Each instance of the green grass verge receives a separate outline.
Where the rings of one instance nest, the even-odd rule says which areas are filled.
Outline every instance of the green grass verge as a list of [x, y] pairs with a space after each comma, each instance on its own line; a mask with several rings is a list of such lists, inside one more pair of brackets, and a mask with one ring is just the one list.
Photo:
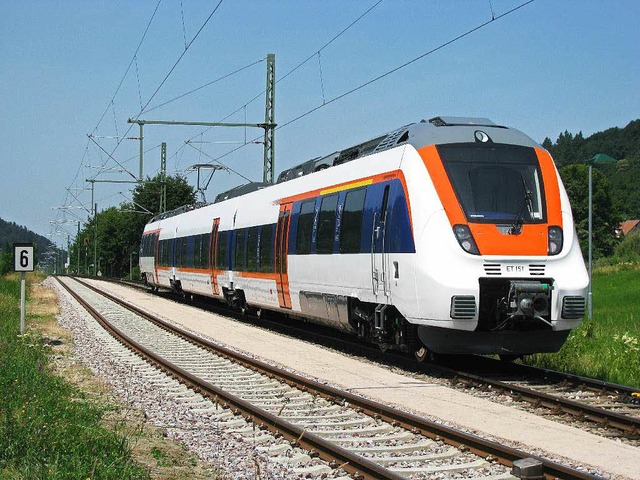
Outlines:
[[525, 362], [535, 365], [591, 377], [635, 387], [640, 387], [640, 268], [636, 265], [620, 265], [594, 270], [593, 283], [593, 319], [584, 321], [581, 326], [573, 331], [560, 351], [554, 354], [539, 354], [526, 357]]
[[53, 480], [81, 479], [148, 479], [147, 469], [132, 463], [127, 437], [103, 427], [100, 422], [107, 408], [86, 399], [81, 392], [50, 372], [48, 358], [40, 337], [33, 333], [19, 337], [19, 310], [20, 282], [16, 280], [0, 279], [0, 479], [42, 479]]

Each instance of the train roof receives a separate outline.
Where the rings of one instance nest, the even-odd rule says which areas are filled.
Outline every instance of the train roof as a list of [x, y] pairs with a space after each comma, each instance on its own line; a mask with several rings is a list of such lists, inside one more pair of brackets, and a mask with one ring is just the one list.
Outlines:
[[[321, 157], [317, 157], [281, 172], [276, 183], [282, 183], [312, 173], [402, 145], [411, 145], [417, 149], [430, 145], [437, 145], [454, 143], [487, 142], [538, 147], [539, 144], [518, 130], [497, 124], [487, 118], [473, 117], [440, 116], [407, 125], [367, 141]], [[254, 182], [238, 186], [217, 195], [213, 203], [217, 203], [268, 187], [269, 183]], [[168, 218], [209, 205], [204, 202], [192, 205], [186, 205], [169, 212], [163, 213], [151, 219], [150, 223]]]
[[170, 211], [161, 213], [152, 218], [148, 223], [149, 224], [175, 216], [183, 213], [201, 208], [210, 205], [210, 203], [205, 203], [199, 202], [199, 203], [184, 205]]
[[[538, 146], [536, 142], [518, 130], [499, 125], [486, 118], [466, 117], [439, 116], [417, 123], [409, 124], [360, 144], [330, 154], [322, 157], [317, 157], [282, 172], [278, 175], [277, 183], [285, 182], [317, 171], [344, 163], [405, 144], [412, 145], [417, 149], [428, 145], [453, 143], [478, 142], [490, 141], [496, 143]], [[477, 130], [482, 130], [486, 136], [479, 135], [475, 137]]]

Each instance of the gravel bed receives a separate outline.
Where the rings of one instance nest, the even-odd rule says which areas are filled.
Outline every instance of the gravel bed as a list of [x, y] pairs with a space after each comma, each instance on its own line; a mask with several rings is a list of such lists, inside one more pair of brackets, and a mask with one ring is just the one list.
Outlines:
[[[415, 414], [449, 427], [472, 434], [491, 441], [495, 441], [551, 461], [598, 476], [615, 480], [628, 480], [627, 477], [608, 474], [591, 466], [579, 464], [567, 458], [552, 454], [541, 448], [532, 448], [531, 446], [493, 436], [481, 431], [470, 429], [450, 421], [446, 421], [441, 418], [393, 405], [396, 408]], [[484, 398], [488, 397], [500, 404], [508, 404], [515, 408], [541, 416], [549, 417], [549, 410], [544, 408], [537, 408], [526, 402], [516, 401], [510, 396], [500, 392], [472, 387], [465, 388], [454, 385], [447, 379], [422, 373], [408, 372], [400, 368], [392, 366], [387, 366], [390, 372], [431, 383], [459, 389], [469, 394]], [[201, 338], [213, 343], [274, 365], [285, 370], [316, 381], [319, 379], [301, 372], [290, 366], [267, 360], [251, 353], [223, 343], [199, 332], [188, 328], [168, 317], [160, 315], [156, 312], [148, 312]], [[593, 432], [602, 435], [604, 430], [593, 426], [590, 422], [579, 422], [573, 416], [556, 416], [552, 417], [563, 423]], [[322, 348], [347, 356], [362, 362], [377, 365], [378, 363], [361, 356], [323, 346]], [[109, 288], [109, 284], [105, 282], [98, 282], [99, 286], [118, 298], [125, 299], [119, 293]], [[254, 325], [255, 328], [264, 329], [272, 334], [288, 338], [288, 336], [258, 325]], [[322, 380], [327, 385], [340, 389], [341, 385]], [[358, 391], [357, 395], [367, 398], [372, 398]], [[299, 339], [295, 341], [310, 343]], [[623, 441], [619, 438], [615, 438], [619, 442]]]
[[309, 473], [294, 470], [295, 465], [287, 465], [288, 458], [295, 464], [294, 459], [307, 455], [305, 451], [291, 446], [288, 442], [255, 428], [240, 416], [236, 416], [232, 428], [225, 428], [230, 412], [222, 407], [216, 412], [202, 411], [202, 405], [193, 407], [193, 394], [186, 391], [185, 387], [156, 370], [128, 351], [99, 327], [93, 318], [50, 276], [43, 284], [57, 292], [59, 301], [60, 313], [57, 318], [59, 324], [72, 332], [74, 339], [74, 356], [110, 385], [115, 396], [128, 406], [144, 411], [148, 420], [165, 431], [168, 438], [178, 441], [205, 461], [224, 473], [220, 477], [240, 480], [308, 478], [349, 478], [343, 471], [331, 469], [326, 462], [316, 458], [303, 466]]

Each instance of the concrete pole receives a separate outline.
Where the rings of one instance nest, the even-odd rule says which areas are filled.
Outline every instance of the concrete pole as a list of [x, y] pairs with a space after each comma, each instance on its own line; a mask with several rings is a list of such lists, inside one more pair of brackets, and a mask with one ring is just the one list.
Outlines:
[[592, 189], [593, 191], [592, 182], [592, 164], [589, 164], [588, 171], [588, 259], [589, 281], [588, 295], [587, 299], [588, 309], [588, 319], [592, 320], [593, 315], [592, 308]]

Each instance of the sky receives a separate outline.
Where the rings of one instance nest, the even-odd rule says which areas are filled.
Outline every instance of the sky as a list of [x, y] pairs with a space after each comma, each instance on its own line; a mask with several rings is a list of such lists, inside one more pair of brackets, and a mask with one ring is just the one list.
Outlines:
[[[367, 140], [410, 123], [442, 115], [486, 117], [499, 124], [517, 128], [539, 142], [567, 131], [587, 135], [613, 127], [623, 127], [640, 116], [640, 6], [637, 1], [537, 0], [516, 9], [527, 0], [209, 0], [104, 0], [100, 1], [0, 0], [0, 218], [28, 227], [63, 247], [89, 215], [92, 194], [99, 211], [131, 200], [132, 183], [113, 183], [133, 180], [139, 169], [139, 126], [127, 123], [127, 119], [252, 123], [264, 122], [267, 53], [276, 55], [275, 172]], [[211, 202], [217, 193], [247, 182], [262, 180], [263, 145], [250, 142], [263, 134], [261, 129], [147, 125], [144, 131], [144, 177], [154, 177], [160, 170], [160, 143], [167, 142], [167, 174], [182, 174], [196, 188], [196, 174], [188, 167], [217, 159], [231, 170], [216, 172], [204, 195]], [[416, 58], [414, 62], [367, 85], [372, 80]]]

